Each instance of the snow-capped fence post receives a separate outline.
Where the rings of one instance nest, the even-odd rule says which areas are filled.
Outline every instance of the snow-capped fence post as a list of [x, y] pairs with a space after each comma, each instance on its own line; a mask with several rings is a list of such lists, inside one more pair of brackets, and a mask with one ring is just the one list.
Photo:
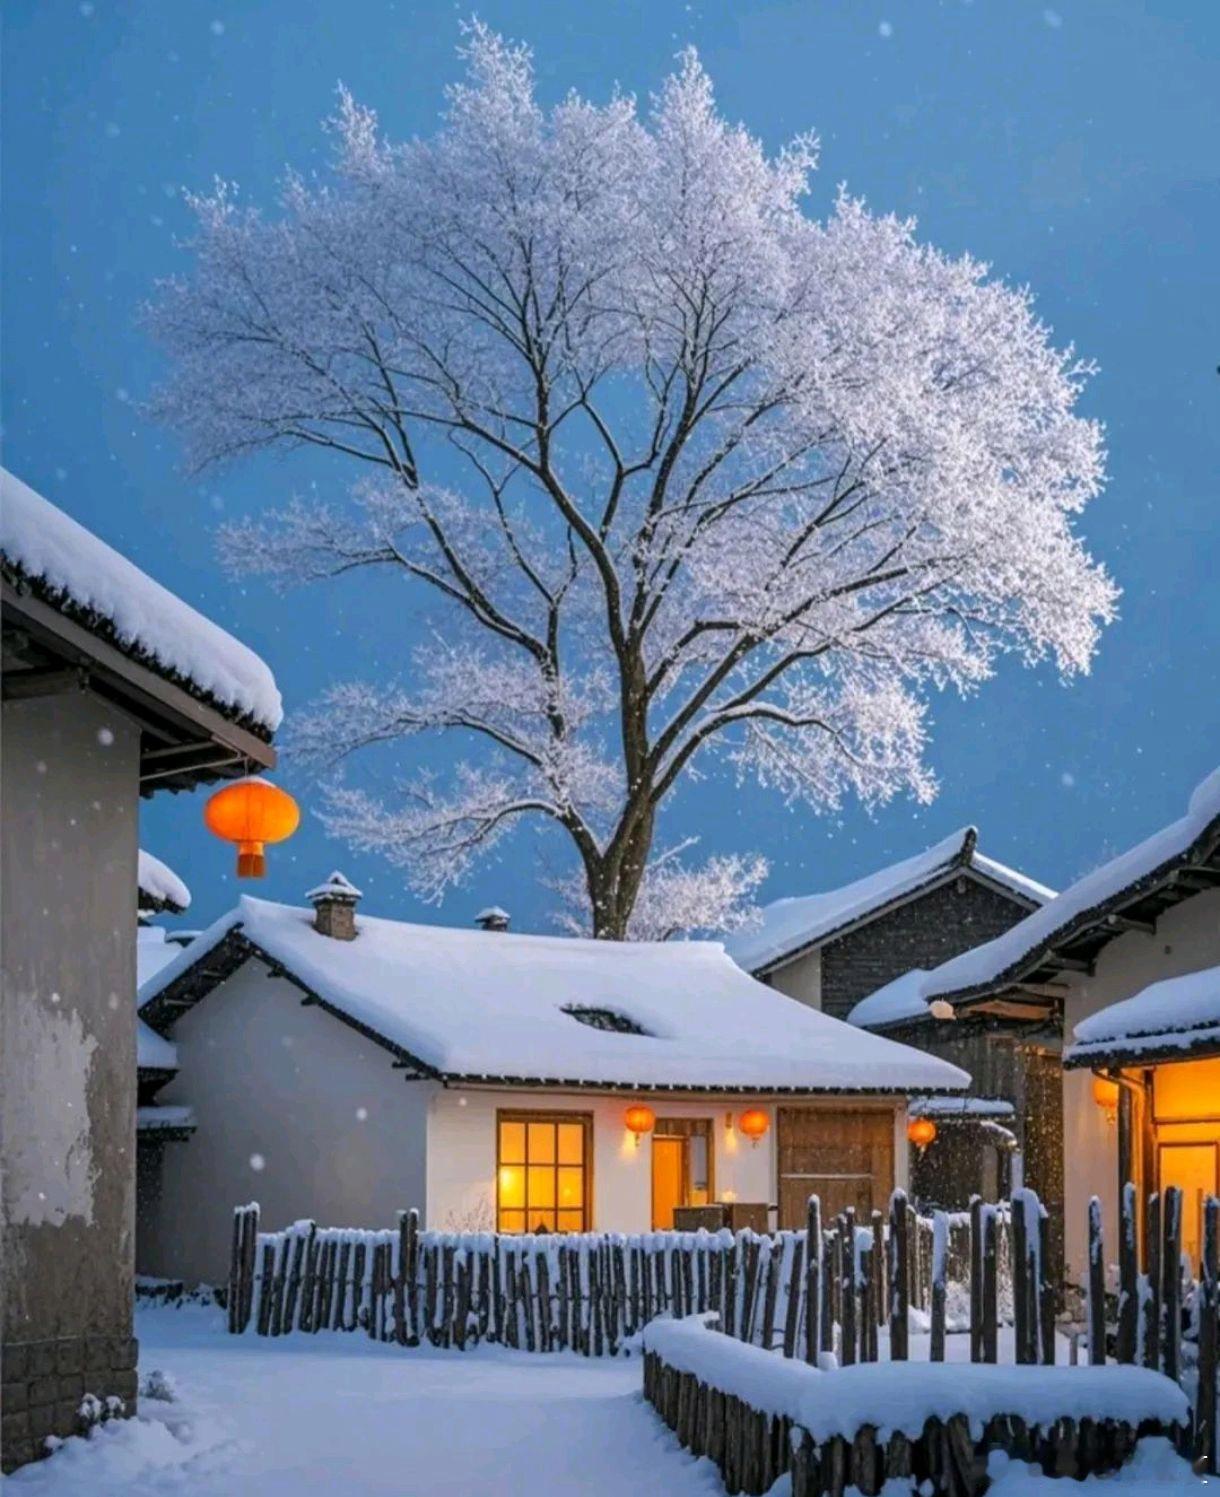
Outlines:
[[228, 1328], [231, 1333], [240, 1334], [248, 1327], [252, 1312], [256, 1247], [259, 1231], [259, 1207], [256, 1202], [235, 1209], [234, 1216], [228, 1296]]
[[1151, 1193], [1146, 1202], [1145, 1236], [1146, 1271], [1145, 1278], [1143, 1346], [1143, 1365], [1152, 1370], [1160, 1370], [1160, 1298], [1161, 1276], [1161, 1214], [1159, 1193]]
[[1133, 1182], [1127, 1180], [1123, 1185], [1120, 1198], [1119, 1291], [1116, 1356], [1119, 1363], [1132, 1364], [1136, 1358], [1139, 1305], [1137, 1247], [1136, 1188]]
[[[761, 1343], [765, 1350], [771, 1350], [774, 1344], [774, 1322], [784, 1255], [784, 1235], [769, 1239], [763, 1238], [763, 1245], [766, 1250], [766, 1267], [767, 1273], [763, 1303], [763, 1318]], [[684, 1255], [688, 1263], [690, 1256]]]
[[983, 1362], [993, 1364], [998, 1361], [998, 1212], [994, 1205], [985, 1205], [981, 1217], [983, 1238], [981, 1263], [982, 1267], [982, 1291], [981, 1302], [982, 1324], [981, 1349]]
[[1210, 1195], [1204, 1203], [1203, 1244], [1199, 1289], [1199, 1322], [1198, 1377], [1195, 1410], [1195, 1460], [1202, 1461], [1206, 1472], [1217, 1474], [1220, 1451], [1217, 1415], [1217, 1366], [1218, 1336], [1217, 1317], [1220, 1310], [1220, 1200]]
[[857, 1283], [855, 1213], [849, 1206], [839, 1217], [839, 1244], [840, 1310], [841, 1334], [840, 1361], [843, 1366], [853, 1365], [857, 1360]]
[[874, 1320], [878, 1331], [882, 1325], [886, 1324], [888, 1312], [886, 1296], [885, 1247], [885, 1215], [878, 1209], [874, 1208], [871, 1214], [871, 1221], [873, 1240], [873, 1251], [871, 1265]]
[[797, 1232], [789, 1234], [790, 1245], [790, 1259], [787, 1283], [784, 1328], [782, 1348], [784, 1357], [791, 1360], [795, 1355], [800, 1316], [801, 1291], [804, 1262], [804, 1238]]
[[1034, 1361], [1030, 1298], [1029, 1253], [1027, 1241], [1027, 1218], [1018, 1193], [1014, 1193], [1011, 1222], [1012, 1240], [1012, 1273], [1014, 1304], [1014, 1353], [1017, 1364], [1027, 1364]]
[[983, 1246], [982, 1219], [982, 1198], [973, 1194], [970, 1200], [970, 1221], [969, 1236], [970, 1258], [969, 1276], [970, 1362], [982, 1361], [982, 1282], [983, 1278], [982, 1255]]
[[1174, 1381], [1178, 1379], [1180, 1367], [1181, 1307], [1181, 1235], [1182, 1193], [1180, 1188], [1170, 1185], [1164, 1192], [1162, 1208], [1163, 1242], [1161, 1258], [1162, 1280], [1162, 1347], [1161, 1370]]
[[1106, 1358], [1105, 1335], [1104, 1247], [1101, 1200], [1095, 1195], [1090, 1198], [1088, 1206], [1088, 1261], [1087, 1294], [1089, 1360], [1091, 1365], [1104, 1365]]
[[1053, 1268], [1050, 1238], [1050, 1216], [1036, 1195], [1030, 1192], [1035, 1209], [1037, 1254], [1035, 1263], [1038, 1289], [1038, 1325], [1040, 1337], [1041, 1361], [1043, 1365], [1052, 1366], [1056, 1364], [1056, 1317], [1058, 1305], [1058, 1290], [1053, 1278]]
[[909, 1355], [909, 1299], [910, 1283], [907, 1197], [905, 1191], [898, 1189], [892, 1193], [890, 1204], [890, 1360], [906, 1360]]
[[807, 1203], [805, 1273], [805, 1327], [804, 1360], [811, 1365], [816, 1365], [821, 1343], [822, 1275], [822, 1225], [820, 1196], [811, 1193]]
[[[948, 1218], [944, 1212], [938, 1210], [933, 1217], [933, 1243], [931, 1273], [931, 1314], [929, 1360], [936, 1362], [944, 1361], [946, 1330], [946, 1269], [948, 1229]], [[971, 1340], [973, 1353], [976, 1334], [974, 1314], [975, 1292], [973, 1284], [971, 1290]], [[976, 1199], [972, 1203], [972, 1223], [977, 1215], [973, 1210]]]

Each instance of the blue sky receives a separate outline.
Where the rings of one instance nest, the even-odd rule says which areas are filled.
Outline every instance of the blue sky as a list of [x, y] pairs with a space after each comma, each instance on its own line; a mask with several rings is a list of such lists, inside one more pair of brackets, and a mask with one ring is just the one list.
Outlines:
[[[972, 701], [936, 700], [932, 759], [944, 789], [930, 809], [898, 803], [871, 819], [856, 807], [824, 819], [713, 777], [684, 790], [666, 833], [701, 835], [701, 850], [761, 849], [773, 862], [767, 897], [840, 883], [975, 821], [987, 852], [1060, 884], [1180, 812], [1191, 786], [1220, 760], [1220, 297], [1220, 7], [1203, 0], [973, 0], [921, 0], [677, 3], [672, 0], [484, 0], [478, 11], [492, 25], [534, 45], [541, 91], [550, 100], [570, 86], [602, 98], [615, 83], [644, 96], [683, 43], [695, 42], [715, 79], [722, 106], [774, 146], [811, 124], [821, 133], [824, 157], [811, 211], [823, 212], [840, 180], [880, 209], [918, 216], [921, 234], [950, 251], [972, 251], [1014, 282], [1030, 284], [1055, 335], [1101, 364], [1084, 406], [1108, 425], [1111, 485], [1084, 517], [1083, 534], [1124, 588], [1121, 620], [1106, 633], [1093, 675], [1064, 689], [1051, 674], [1008, 667]], [[159, 366], [136, 315], [156, 279], [187, 263], [175, 240], [189, 229], [179, 189], [236, 179], [246, 198], [269, 205], [284, 165], [320, 166], [328, 149], [319, 128], [340, 78], [399, 136], [433, 128], [465, 6], [361, 0], [122, 0], [7, 0], [3, 24], [3, 462], [259, 651], [272, 663], [291, 711], [336, 676], [393, 672], [410, 645], [410, 625], [368, 615], [356, 590], [307, 591], [284, 599], [224, 578], [212, 553], [217, 520], [280, 501], [318, 476], [308, 456], [259, 460], [201, 478], [185, 473], [176, 441], [139, 414]], [[311, 793], [287, 772], [282, 782], [303, 793], [306, 826], [275, 854], [262, 893], [294, 900], [336, 864], [366, 889], [366, 909], [461, 924], [490, 899], [509, 906], [519, 928], [546, 929], [550, 898], [536, 883], [532, 838], [523, 836], [438, 909], [418, 905], [393, 869], [329, 841], [309, 813]], [[198, 796], [160, 797], [143, 811], [143, 843], [172, 862], [195, 890], [194, 925], [233, 902], [232, 856], [203, 830]]]

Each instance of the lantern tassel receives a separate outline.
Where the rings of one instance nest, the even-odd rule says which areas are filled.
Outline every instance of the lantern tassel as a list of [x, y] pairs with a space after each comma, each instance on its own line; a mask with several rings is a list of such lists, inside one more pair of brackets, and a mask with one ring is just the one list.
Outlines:
[[265, 845], [260, 842], [244, 842], [238, 845], [237, 876], [241, 878], [263, 878], [266, 873]]

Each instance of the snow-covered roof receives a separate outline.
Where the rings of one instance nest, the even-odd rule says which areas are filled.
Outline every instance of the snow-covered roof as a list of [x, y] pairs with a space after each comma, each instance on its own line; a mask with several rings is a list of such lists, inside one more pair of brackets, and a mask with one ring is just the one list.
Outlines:
[[109, 638], [125, 651], [237, 719], [271, 734], [283, 718], [281, 699], [270, 670], [256, 654], [157, 582], [7, 470], [0, 468], [0, 549], [6, 568], [64, 613]]
[[155, 1104], [137, 1107], [136, 1127], [139, 1133], [167, 1133], [180, 1135], [194, 1131], [197, 1125], [192, 1107], [185, 1105]]
[[908, 1102], [908, 1113], [912, 1116], [922, 1116], [945, 1120], [1010, 1118], [1015, 1116], [1015, 1107], [1011, 1102], [996, 1098], [944, 1096], [914, 1097]]
[[869, 918], [874, 918], [894, 904], [965, 871], [1010, 891], [1028, 905], [1038, 905], [1053, 897], [1054, 891], [977, 851], [977, 831], [968, 826], [921, 853], [877, 871], [842, 888], [809, 895], [781, 899], [762, 908], [761, 920], [726, 943], [731, 956], [748, 971], [761, 973]]
[[340, 871], [334, 870], [323, 883], [308, 891], [305, 896], [308, 901], [320, 900], [329, 896], [356, 901], [363, 897], [362, 892]]
[[[748, 976], [713, 942], [627, 943], [506, 933], [491, 941], [480, 931], [416, 925], [361, 915], [355, 941], [333, 940], [314, 929], [311, 912], [244, 896], [239, 904], [140, 988], [141, 1012], [166, 1027], [181, 1009], [160, 1006], [160, 996], [193, 987], [196, 998], [218, 979], [207, 974], [245, 959], [231, 954], [236, 943], [278, 965], [325, 1006], [412, 1061], [425, 1073], [455, 1079], [639, 1088], [773, 1092], [891, 1092], [963, 1090], [969, 1075], [939, 1058], [854, 1028], [785, 997]], [[611, 1009], [644, 1032], [627, 1033], [593, 1027], [564, 1009], [576, 1006]], [[230, 962], [212, 960], [201, 982], [192, 969], [224, 944]]]
[[[940, 996], [952, 1002], [995, 991], [1036, 969], [1054, 948], [1105, 918], [1116, 902], [1154, 887], [1196, 852], [1214, 854], [1220, 842], [1220, 767], [1196, 786], [1183, 816], [1090, 873], [993, 940], [958, 955], [934, 970], [922, 985], [922, 996], [929, 1001]], [[1122, 925], [1114, 923], [1110, 935], [1121, 934]]]
[[476, 922], [493, 921], [507, 921], [511, 918], [508, 912], [499, 906], [494, 905], [483, 908], [475, 917]]
[[[163, 927], [149, 925], [137, 929], [137, 990], [172, 959], [180, 954], [183, 948], [167, 940], [167, 933]], [[178, 1062], [176, 1046], [137, 1016], [137, 1064], [139, 1069], [160, 1070], [178, 1070]]]
[[847, 1015], [848, 1023], [864, 1028], [878, 1028], [916, 1020], [928, 1019], [929, 1013], [927, 1002], [923, 996], [923, 986], [929, 974], [925, 969], [915, 968], [899, 976], [856, 1003]]
[[1220, 966], [1160, 980], [1131, 997], [1111, 1004], [1079, 1022], [1074, 1029], [1074, 1041], [1065, 1053], [1066, 1062], [1077, 1066], [1125, 1059], [1184, 1058], [1196, 1052], [1220, 1053]]
[[190, 891], [183, 881], [163, 862], [141, 848], [138, 855], [138, 890], [140, 911], [157, 912], [168, 910], [178, 913], [185, 911], [191, 903]]

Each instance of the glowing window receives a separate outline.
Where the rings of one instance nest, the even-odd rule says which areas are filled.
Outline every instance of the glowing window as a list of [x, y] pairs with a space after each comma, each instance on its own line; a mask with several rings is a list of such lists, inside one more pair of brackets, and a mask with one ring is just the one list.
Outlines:
[[497, 1119], [497, 1221], [500, 1232], [576, 1232], [590, 1229], [591, 1116], [584, 1114], [515, 1114], [500, 1112]]

